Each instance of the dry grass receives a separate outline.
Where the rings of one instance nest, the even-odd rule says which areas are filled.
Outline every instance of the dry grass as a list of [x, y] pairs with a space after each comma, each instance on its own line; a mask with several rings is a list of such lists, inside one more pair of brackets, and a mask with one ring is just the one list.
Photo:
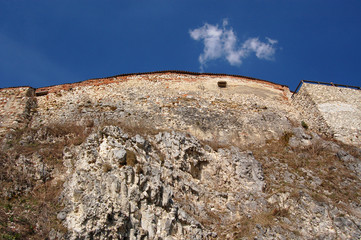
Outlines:
[[129, 166], [134, 167], [137, 162], [136, 156], [135, 153], [129, 150], [126, 150], [126, 164]]
[[290, 138], [294, 135], [292, 132], [285, 132], [281, 137], [279, 141], [280, 141], [280, 143], [284, 146], [288, 146]]
[[222, 143], [216, 140], [209, 141], [205, 140], [207, 141], [201, 141], [202, 145], [207, 145], [211, 147], [214, 151], [218, 151], [220, 149], [225, 148], [229, 148], [230, 146], [230, 144], [228, 144]]
[[[267, 211], [262, 211], [249, 216], [243, 216], [235, 221], [229, 222], [226, 224], [216, 224], [216, 230], [220, 239], [230, 239], [225, 236], [231, 236], [232, 239], [242, 239], [240, 238], [252, 239], [256, 237], [255, 230], [257, 225], [263, 228], [269, 228], [275, 225], [276, 219], [280, 219], [284, 217], [288, 217], [289, 213], [288, 209], [282, 209], [275, 207]], [[217, 222], [222, 222], [216, 218], [209, 218], [205, 224], [211, 224]]]
[[[57, 154], [62, 151], [65, 146], [78, 145], [82, 143], [86, 138], [89, 135], [90, 131], [86, 131], [84, 126], [80, 126], [73, 124], [69, 124], [66, 123], [62, 124], [56, 124], [36, 129], [29, 128], [19, 129], [12, 133], [12, 137], [8, 140], [4, 150], [15, 152], [19, 155], [30, 155], [36, 152], [41, 153], [40, 149], [44, 149], [44, 151], [50, 152], [54, 152]], [[34, 139], [30, 142], [20, 144], [21, 140], [26, 139], [28, 136]], [[53, 141], [48, 141], [50, 139]]]
[[[63, 149], [67, 146], [78, 145], [84, 142], [94, 126], [94, 121], [87, 121], [84, 126], [79, 126], [71, 123], [63, 124], [55, 124], [37, 129], [26, 128], [17, 130], [12, 133], [12, 137], [8, 139], [7, 143], [0, 151], [0, 196], [5, 196], [5, 192], [11, 191], [14, 186], [20, 187], [19, 191], [8, 198], [2, 197], [0, 200], [0, 239], [46, 239], [51, 229], [66, 232], [55, 215], [63, 207], [59, 205], [58, 198], [62, 190], [62, 182], [54, 185], [52, 178], [45, 178], [40, 182], [33, 179], [26, 174], [17, 166], [13, 163], [22, 155], [28, 159], [32, 159], [33, 153], [37, 155], [49, 169], [57, 169], [57, 171], [65, 171], [62, 160], [63, 154]], [[101, 123], [104, 125], [115, 125], [120, 127], [130, 135], [141, 134], [155, 134], [161, 132], [148, 125], [146, 126], [134, 121], [113, 123]], [[137, 160], [134, 152], [127, 150], [126, 160], [126, 164], [133, 167], [137, 165]], [[103, 172], [109, 172], [112, 167], [108, 164], [103, 164]], [[25, 193], [22, 188], [32, 190], [28, 193]], [[142, 171], [140, 166], [138, 172]]]
[[[13, 132], [7, 143], [0, 152], [0, 224], [0, 239], [45, 239], [52, 228], [61, 231], [65, 231], [56, 217], [57, 212], [62, 208], [58, 202], [58, 198], [62, 190], [62, 182], [54, 183], [50, 177], [44, 175], [42, 181], [38, 181], [32, 178], [34, 172], [32, 160], [33, 154], [36, 154], [48, 169], [57, 169], [57, 171], [65, 171], [62, 161], [64, 147], [79, 144], [83, 142], [89, 133], [85, 131], [85, 127], [69, 124], [59, 125], [60, 124], [36, 129], [24, 128]], [[28, 159], [25, 163], [26, 172], [23, 171], [21, 166], [15, 164], [21, 155]], [[24, 139], [30, 139], [30, 141], [24, 141]]]
[[120, 127], [123, 131], [127, 133], [131, 136], [135, 136], [136, 134], [143, 135], [155, 135], [161, 132], [169, 130], [170, 129], [165, 129], [157, 128], [151, 124], [144, 123], [143, 121], [141, 122], [138, 121], [133, 119], [129, 119], [128, 121], [122, 120], [118, 120], [104, 121], [99, 124], [99, 127], [102, 128], [106, 126], [115, 126]]
[[[45, 181], [44, 184], [39, 184], [30, 179], [10, 163], [20, 155], [25, 155], [29, 156], [35, 153], [39, 154], [47, 165], [62, 170], [62, 153], [65, 146], [76, 145], [82, 143], [89, 133], [85, 127], [90, 128], [94, 126], [94, 122], [83, 127], [74, 125], [54, 125], [41, 129], [22, 129], [15, 132], [5, 148], [0, 153], [0, 174], [1, 194], [15, 183], [21, 186], [28, 186], [32, 189], [32, 193], [15, 196], [11, 199], [0, 199], [0, 239], [45, 239], [52, 228], [63, 231], [61, 224], [56, 218], [56, 213], [62, 208], [57, 201], [62, 188], [60, 183], [52, 186], [51, 181]], [[317, 202], [331, 202], [337, 206], [339, 201], [360, 203], [359, 185], [353, 183], [358, 181], [354, 174], [331, 152], [319, 142], [305, 148], [290, 148], [288, 143], [293, 134], [286, 132], [279, 140], [269, 141], [267, 145], [260, 147], [255, 146], [247, 148], [253, 152], [256, 159], [262, 163], [268, 187], [267, 193], [272, 194], [276, 191], [291, 191], [291, 198], [297, 200], [301, 198], [300, 191], [301, 187], [296, 184], [288, 184], [281, 178], [274, 182], [267, 177], [279, 170], [274, 165], [272, 158], [278, 159], [280, 163], [285, 164], [288, 171], [306, 180], [306, 184], [313, 181], [302, 169], [310, 171], [322, 180], [320, 187], [332, 194], [326, 195], [310, 188], [310, 196]], [[253, 237], [256, 223], [267, 228], [275, 225], [275, 220], [289, 217], [288, 209], [281, 209], [277, 207], [270, 207], [268, 211], [255, 214], [250, 217], [242, 217], [236, 222], [221, 225], [221, 215], [210, 211], [205, 212], [208, 218], [199, 221], [206, 226], [215, 225], [220, 238], [230, 232], [235, 239], [243, 237]], [[164, 130], [157, 129], [150, 125], [145, 125], [135, 121], [102, 123], [103, 126], [110, 125], [119, 126], [130, 135], [141, 134], [156, 134]], [[142, 172], [141, 166], [137, 162], [134, 152], [127, 150], [126, 159], [126, 164], [136, 168], [136, 172]], [[19, 142], [26, 135], [38, 136], [38, 140], [31, 143], [20, 146]], [[361, 152], [355, 148], [337, 143], [356, 157], [360, 157]], [[220, 144], [216, 140], [206, 143], [215, 150], [229, 146]], [[174, 199], [179, 202], [186, 207], [189, 203], [187, 199]], [[111, 170], [111, 165], [103, 164], [104, 173]], [[198, 169], [193, 165], [194, 176], [198, 176]], [[54, 141], [45, 141], [48, 139], [54, 139]], [[160, 155], [162, 160], [165, 155]], [[189, 209], [189, 215], [193, 214]], [[41, 131], [41, 136], [37, 133]], [[267, 160], [263, 157], [267, 155]]]
[[62, 184], [60, 181], [58, 184], [54, 185], [47, 183], [37, 187], [29, 194], [16, 198], [10, 200], [0, 199], [0, 239], [46, 239], [52, 228], [62, 232], [67, 232], [56, 217], [56, 213], [62, 208], [58, 201], [58, 197], [62, 189]]
[[[314, 200], [321, 202], [327, 202], [338, 206], [339, 200], [348, 203], [352, 202], [360, 204], [361, 200], [359, 190], [360, 184], [356, 174], [349, 169], [341, 160], [320, 141], [316, 142], [308, 147], [300, 148], [291, 148], [285, 144], [288, 137], [286, 136], [279, 140], [275, 140], [260, 148], [255, 147], [251, 149], [256, 159], [262, 163], [268, 185], [267, 190], [271, 195], [277, 188], [277, 191], [288, 191], [293, 188], [295, 192], [302, 187], [297, 185], [297, 181], [293, 184], [282, 185], [281, 183], [284, 182], [283, 175], [281, 175], [272, 158], [276, 159], [282, 164], [286, 164], [288, 168], [280, 171], [288, 171], [304, 179], [308, 185], [309, 193]], [[318, 177], [321, 181], [320, 187], [312, 187], [311, 183], [315, 180], [310, 176], [306, 172], [312, 173], [312, 176]], [[357, 154], [359, 151], [353, 147], [337, 143], [350, 153], [353, 151]], [[267, 177], [271, 175], [276, 175], [280, 177], [275, 182]], [[332, 193], [326, 196], [323, 191]], [[263, 158], [266, 154], [267, 158]]]
[[103, 172], [106, 173], [112, 170], [112, 168], [110, 164], [108, 163], [104, 163], [102, 166]]
[[207, 145], [211, 147], [214, 151], [218, 151], [220, 149], [225, 148], [229, 148], [232, 146], [237, 146], [238, 141], [239, 143], [239, 138], [237, 132], [235, 132], [231, 133], [229, 138], [226, 143], [225, 140], [221, 140], [218, 132], [214, 132], [211, 140], [204, 140], [200, 139], [200, 141], [202, 144], [203, 145]]

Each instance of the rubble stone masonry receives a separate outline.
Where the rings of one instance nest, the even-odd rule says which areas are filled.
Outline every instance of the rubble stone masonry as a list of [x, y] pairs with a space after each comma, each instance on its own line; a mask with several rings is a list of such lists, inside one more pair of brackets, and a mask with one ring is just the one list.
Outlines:
[[[266, 138], [270, 139], [280, 137], [283, 132], [289, 130], [291, 123], [299, 124], [302, 120], [312, 129], [324, 134], [333, 136], [337, 139], [355, 145], [360, 145], [361, 121], [361, 91], [357, 90], [304, 83], [299, 92], [291, 99], [288, 87], [257, 79], [240, 76], [222, 75], [168, 71], [160, 72], [122, 75], [100, 79], [94, 79], [81, 82], [34, 89], [30, 87], [24, 87], [0, 89], [0, 135], [4, 134], [6, 130], [20, 128], [30, 123], [29, 127], [37, 127], [43, 124], [73, 121], [80, 125], [90, 121], [96, 124], [103, 121], [135, 121], [152, 124], [160, 128], [167, 126], [175, 130], [184, 130], [196, 135], [202, 139], [209, 140], [214, 137], [216, 131], [218, 140], [227, 135], [233, 135], [240, 141], [246, 142]], [[226, 81], [228, 85], [224, 88], [218, 87], [218, 81]]]
[[0, 136], [8, 130], [11, 129], [21, 128], [25, 126], [30, 119], [30, 111], [35, 107], [35, 103], [34, 98], [35, 89], [28, 87], [19, 87], [17, 88], [10, 88], [0, 89]]
[[361, 146], [361, 91], [355, 89], [306, 83], [303, 84], [299, 92], [294, 96], [294, 102], [303, 117], [305, 122], [310, 125], [311, 128], [327, 134], [345, 143]]

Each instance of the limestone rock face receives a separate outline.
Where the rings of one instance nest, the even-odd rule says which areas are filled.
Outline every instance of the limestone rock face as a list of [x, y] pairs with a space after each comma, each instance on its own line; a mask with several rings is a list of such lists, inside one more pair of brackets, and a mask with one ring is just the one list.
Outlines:
[[[317, 94], [321, 88], [308, 86], [292, 100], [287, 87], [247, 77], [173, 72], [160, 72], [144, 74], [134, 74], [37, 89], [30, 88], [0, 89], [0, 239], [132, 239], [147, 240], [196, 239], [361, 239], [361, 156], [358, 119], [359, 103], [358, 92], [353, 92], [348, 105], [340, 104], [341, 98], [334, 96], [335, 104], [330, 105], [324, 97]], [[343, 111], [346, 116], [356, 116], [348, 120], [349, 126], [342, 127]], [[226, 87], [218, 87], [219, 80], [227, 82]], [[350, 91], [341, 91], [344, 98]]]
[[[159, 237], [166, 239], [205, 239], [215, 237], [216, 233], [209, 230], [193, 217], [185, 198], [195, 199], [195, 211], [202, 215], [201, 208], [208, 208], [200, 199], [222, 188], [229, 188], [235, 186], [232, 192], [244, 191], [255, 193], [261, 193], [264, 186], [264, 178], [261, 165], [250, 152], [241, 153], [236, 147], [230, 150], [222, 149], [218, 153], [208, 147], [206, 151], [196, 138], [177, 132], [163, 132], [145, 139], [140, 135], [130, 138], [119, 127], [109, 126], [89, 136], [86, 142], [79, 146], [72, 149], [68, 149], [64, 159], [69, 176], [64, 186], [63, 196], [66, 207], [58, 214], [58, 218], [64, 221], [69, 231], [69, 239], [88, 238], [109, 239], [113, 238], [146, 239], [155, 239]], [[228, 198], [228, 193], [218, 193], [207, 204], [227, 203], [224, 198]], [[219, 182], [219, 168], [224, 168], [229, 178]]]
[[[65, 150], [64, 162], [67, 167], [67, 175], [62, 196], [65, 206], [59, 213], [58, 217], [68, 229], [67, 239], [216, 239], [233, 239], [248, 233], [261, 239], [278, 238], [311, 238], [315, 236], [332, 239], [335, 235], [342, 239], [356, 238], [361, 236], [359, 214], [361, 210], [357, 200], [347, 212], [341, 205], [337, 206], [312, 192], [326, 183], [312, 171], [301, 168], [300, 172], [295, 172], [288, 168], [281, 160], [264, 158], [263, 162], [269, 170], [265, 173], [263, 164], [257, 160], [251, 151], [242, 151], [236, 147], [213, 149], [188, 134], [179, 132], [163, 132], [153, 135], [136, 135], [131, 137], [119, 127], [107, 126], [91, 134], [83, 144]], [[343, 161], [352, 163], [348, 168], [357, 174], [356, 160], [330, 143], [322, 140], [321, 144], [329, 151], [333, 151]], [[293, 129], [300, 142], [307, 138], [313, 146], [320, 139], [307, 134], [300, 129]], [[266, 188], [273, 188], [286, 183], [281, 191], [267, 191]], [[259, 221], [251, 232], [244, 226]], [[304, 174], [312, 181], [306, 184]]]

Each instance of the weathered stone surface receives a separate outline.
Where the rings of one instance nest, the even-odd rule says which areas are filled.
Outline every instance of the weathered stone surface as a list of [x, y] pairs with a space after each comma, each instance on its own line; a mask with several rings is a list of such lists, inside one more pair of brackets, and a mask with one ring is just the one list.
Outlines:
[[[357, 217], [348, 215], [345, 211], [337, 207], [315, 199], [305, 192], [292, 193], [288, 190], [268, 195], [263, 192], [266, 186], [265, 175], [261, 162], [257, 161], [251, 151], [242, 151], [235, 147], [218, 149], [217, 151], [205, 146], [192, 136], [178, 132], [161, 132], [155, 135], [133, 137], [124, 141], [121, 134], [113, 134], [114, 132], [123, 133], [121, 129], [106, 127], [88, 138], [85, 143], [73, 149], [72, 156], [81, 156], [68, 168], [69, 178], [65, 185], [64, 194], [67, 205], [63, 212], [67, 211], [64, 221], [69, 231], [69, 239], [92, 238], [102, 239], [118, 237], [134, 239], [155, 239], [159, 237], [167, 239], [209, 239], [221, 236], [231, 239], [237, 235], [219, 233], [219, 225], [227, 229], [227, 225], [236, 222], [243, 222], [243, 215], [259, 218], [260, 214], [267, 211], [289, 225], [289, 229], [277, 226], [269, 228], [260, 225], [253, 230], [255, 235], [262, 239], [276, 238], [311, 238], [315, 236], [333, 239], [336, 234], [343, 239], [360, 235]], [[134, 166], [115, 164], [110, 156], [100, 153], [106, 148], [108, 153], [122, 146], [125, 151], [133, 151], [138, 161]], [[281, 172], [277, 165], [283, 166], [278, 159], [272, 159], [276, 173], [283, 173], [284, 179], [293, 185], [304, 184], [304, 178], [283, 168]], [[311, 181], [310, 188], [319, 188], [324, 182], [311, 171], [303, 170]], [[301, 138], [312, 138], [300, 129], [294, 129], [295, 135]], [[350, 157], [343, 151], [336, 154], [347, 163]], [[145, 151], [141, 143], [148, 142], [150, 151]], [[215, 213], [219, 222], [209, 222], [209, 218], [214, 220]], [[105, 172], [103, 165], [110, 164]], [[347, 216], [344, 220], [337, 216]], [[297, 194], [297, 199], [291, 194]], [[94, 151], [88, 150], [95, 147]]]
[[34, 96], [35, 92], [35, 89], [28, 87], [19, 87], [17, 88], [10, 88], [0, 89], [0, 136], [4, 135], [7, 131], [26, 126], [31, 118], [32, 111], [36, 106], [36, 100]]
[[[353, 115], [357, 98], [347, 105], [335, 96], [335, 105], [313, 99], [316, 89], [306, 86], [292, 102], [287, 87], [249, 78], [218, 75], [199, 75], [169, 72], [136, 75], [130, 75], [38, 89], [35, 94], [32, 88], [0, 90], [2, 131], [1, 135], [0, 170], [1, 196], [6, 200], [0, 209], [1, 233], [5, 230], [31, 229], [22, 238], [57, 239], [314, 239], [359, 239], [361, 235], [360, 170], [361, 152], [359, 148], [324, 139], [323, 133], [335, 136], [335, 128], [325, 114], [337, 113], [337, 125], [342, 123], [341, 110]], [[27, 219], [33, 209], [41, 210], [32, 221], [17, 219], [20, 204]], [[353, 145], [357, 139], [351, 128], [346, 129], [339, 141], [352, 135]], [[227, 87], [220, 89], [217, 85], [218, 80], [227, 81]], [[8, 203], [15, 204], [18, 198], [18, 206], [5, 211]], [[29, 206], [27, 198], [33, 197], [34, 206]]]
[[[128, 139], [124, 142], [124, 135], [120, 128], [106, 127], [89, 138], [86, 143], [73, 150], [73, 156], [80, 156], [69, 168], [70, 177], [65, 186], [64, 195], [68, 212], [59, 212], [58, 218], [65, 221], [68, 229], [70, 239], [85, 238], [96, 238], [101, 239], [118, 238], [145, 239], [163, 238], [172, 236], [178, 238], [205, 239], [210, 233], [192, 217], [181, 210], [182, 206], [173, 199], [174, 184], [182, 184], [171, 178], [173, 174], [165, 169], [160, 161], [159, 152], [150, 151], [148, 153], [142, 149], [146, 140], [138, 134], [134, 139]], [[169, 133], [162, 133], [154, 137], [164, 136], [159, 139], [158, 151], [162, 151], [162, 146], [177, 147], [182, 157], [172, 156], [165, 148], [166, 161], [172, 160], [178, 162], [180, 167], [192, 163], [187, 154], [187, 149], [197, 146], [201, 151], [199, 143], [195, 139], [187, 138], [183, 134]], [[135, 151], [138, 161], [134, 166], [119, 164], [118, 155], [122, 160], [126, 155], [126, 151]], [[189, 174], [190, 168], [185, 168], [185, 173], [180, 169], [178, 174]], [[189, 143], [183, 146], [179, 140]], [[178, 218], [182, 219], [179, 224]]]
[[361, 90], [331, 86], [320, 85], [316, 84], [303, 83], [303, 84], [300, 90], [295, 96], [293, 101], [298, 108], [306, 122], [315, 130], [320, 130], [323, 132], [335, 137], [336, 139], [346, 143], [361, 146]]
[[337, 152], [337, 154], [338, 158], [344, 162], [348, 167], [351, 170], [355, 172], [360, 179], [361, 179], [361, 159], [357, 158], [354, 157], [345, 151], [341, 150]]

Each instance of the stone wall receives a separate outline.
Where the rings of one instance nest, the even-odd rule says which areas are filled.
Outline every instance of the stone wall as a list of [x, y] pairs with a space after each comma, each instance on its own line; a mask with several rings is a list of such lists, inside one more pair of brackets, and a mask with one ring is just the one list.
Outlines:
[[30, 119], [30, 112], [36, 104], [34, 97], [35, 90], [30, 87], [19, 87], [17, 88], [10, 88], [0, 89], [0, 136], [4, 134], [7, 130], [12, 129], [21, 128], [25, 126]]
[[361, 146], [361, 91], [354, 89], [323, 85], [304, 83], [303, 84], [300, 90], [295, 96], [293, 101], [303, 117], [305, 122], [313, 129], [334, 137], [338, 140], [350, 144]]
[[[255, 143], [259, 140], [278, 138], [294, 124], [300, 124], [302, 120], [313, 130], [335, 137], [343, 142], [360, 145], [361, 121], [360, 91], [351, 89], [304, 83], [300, 90], [291, 101], [290, 94], [288, 87], [262, 80], [240, 76], [190, 73], [184, 72], [167, 71], [159, 72], [121, 75], [99, 79], [94, 79], [76, 83], [59, 85], [35, 89], [27, 87], [0, 89], [0, 135], [7, 131], [5, 130], [20, 128], [28, 124], [34, 128], [49, 124], [55, 124], [71, 122], [80, 125], [95, 125], [106, 122], [123, 122], [150, 126], [159, 129], [168, 129], [186, 131], [204, 140], [225, 142]], [[219, 81], [227, 82], [227, 86], [223, 89], [218, 86]]]
[[108, 85], [106, 84], [117, 83], [135, 79], [139, 80], [158, 81], [160, 80], [169, 81], [195, 82], [206, 79], [216, 79], [223, 78], [237, 80], [244, 80], [244, 81], [266, 85], [267, 87], [276, 89], [281, 90], [286, 92], [289, 91], [288, 87], [283, 85], [278, 84], [264, 80], [249, 77], [234, 75], [220, 74], [198, 73], [182, 71], [162, 71], [158, 72], [136, 73], [125, 74], [109, 77], [104, 78], [92, 79], [80, 82], [52, 86], [35, 89], [37, 93], [50, 93], [57, 92], [63, 90], [70, 90], [76, 87], [93, 86]]
[[[293, 108], [289, 102], [290, 91], [287, 87], [265, 81], [240, 76], [187, 74], [174, 72], [138, 74], [95, 80], [91, 80], [79, 83], [36, 89], [38, 107], [31, 126], [36, 128], [42, 125], [72, 121], [81, 124], [92, 124], [97, 125], [103, 122], [124, 122], [130, 124], [137, 123], [150, 126], [156, 129], [169, 129], [189, 132], [203, 140], [229, 143], [233, 141], [250, 144], [268, 139], [277, 138], [292, 127], [289, 119], [295, 119]], [[218, 87], [218, 81], [227, 81], [227, 88]]]

